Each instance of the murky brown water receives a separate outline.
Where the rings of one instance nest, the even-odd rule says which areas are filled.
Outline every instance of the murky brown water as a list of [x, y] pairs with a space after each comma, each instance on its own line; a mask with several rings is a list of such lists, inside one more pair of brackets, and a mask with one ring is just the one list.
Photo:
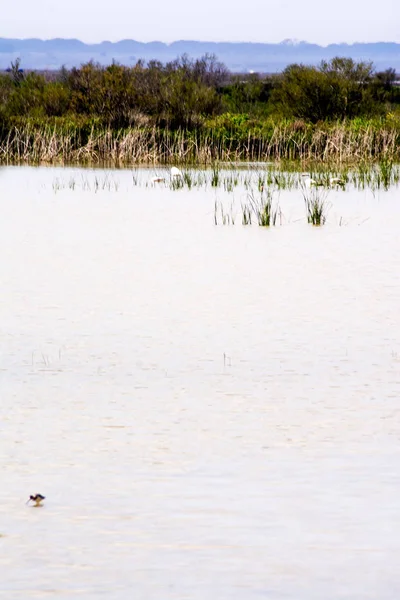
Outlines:
[[[286, 224], [276, 229], [213, 226], [214, 197], [227, 198], [221, 190], [180, 191], [132, 186], [130, 172], [115, 172], [119, 190], [94, 192], [66, 189], [54, 193], [54, 169], [0, 169], [0, 573], [0, 591], [3, 598], [111, 598], [247, 600], [253, 598], [304, 600], [369, 599], [391, 600], [400, 596], [398, 561], [400, 547], [400, 197], [398, 188], [385, 192], [332, 192], [328, 225], [319, 229], [306, 225], [300, 191], [283, 192], [280, 200]], [[34, 491], [46, 495], [45, 505], [39, 509], [24, 505]], [[238, 204], [244, 190], [234, 192]]]

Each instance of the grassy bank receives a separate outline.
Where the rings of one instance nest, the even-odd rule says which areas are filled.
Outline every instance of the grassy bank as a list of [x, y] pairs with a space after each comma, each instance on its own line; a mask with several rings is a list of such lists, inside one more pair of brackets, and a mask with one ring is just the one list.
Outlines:
[[257, 121], [239, 120], [228, 114], [206, 120], [203, 125], [191, 130], [180, 128], [176, 130], [154, 126], [148, 126], [119, 129], [102, 126], [92, 121], [72, 122], [63, 118], [42, 119], [24, 118], [15, 119], [0, 129], [0, 163], [61, 164], [107, 164], [115, 166], [127, 166], [135, 164], [191, 164], [206, 165], [218, 161], [270, 161], [295, 160], [305, 163], [320, 161], [335, 164], [353, 164], [386, 160], [400, 163], [400, 119], [390, 115], [384, 118], [362, 119], [311, 124], [300, 120], [272, 119]]

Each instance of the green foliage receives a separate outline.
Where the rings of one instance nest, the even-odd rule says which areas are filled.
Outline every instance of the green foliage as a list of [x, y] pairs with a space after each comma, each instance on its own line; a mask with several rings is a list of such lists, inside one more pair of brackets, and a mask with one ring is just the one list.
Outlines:
[[202, 59], [193, 62], [184, 57], [165, 66], [156, 61], [151, 61], [146, 67], [141, 60], [132, 69], [116, 64], [104, 68], [91, 62], [78, 69], [74, 69], [66, 76], [71, 93], [70, 107], [72, 111], [81, 114], [98, 114], [104, 123], [112, 127], [124, 127], [135, 124], [144, 116], [150, 117], [157, 124], [174, 128], [184, 127], [191, 128], [199, 124], [203, 115], [212, 115], [220, 109], [220, 99], [216, 90], [224, 71], [213, 57], [206, 56]]
[[78, 114], [98, 115], [104, 123], [112, 127], [123, 127], [130, 124], [130, 111], [133, 101], [132, 71], [126, 67], [114, 63], [105, 68], [90, 62], [77, 69], [72, 69], [67, 79], [68, 86], [70, 90], [70, 110]]
[[42, 101], [45, 114], [51, 117], [66, 115], [70, 104], [71, 93], [67, 86], [57, 81], [55, 82], [51, 82], [44, 87]]
[[309, 123], [386, 114], [400, 101], [400, 92], [394, 84], [396, 75], [393, 69], [375, 74], [371, 64], [346, 58], [335, 58], [316, 67], [295, 64], [288, 66], [280, 76], [261, 76], [257, 74], [231, 75], [213, 54], [191, 61], [186, 55], [165, 65], [157, 61], [139, 61], [132, 68], [114, 63], [106, 67], [90, 62], [69, 71], [63, 67], [56, 75], [21, 71], [19, 59], [12, 63], [8, 73], [0, 77], [0, 113], [9, 116], [49, 117], [71, 115], [84, 115], [98, 118], [103, 125], [115, 129], [137, 126], [157, 126], [174, 130], [198, 130], [204, 127], [215, 129], [214, 134], [222, 139], [241, 138], [250, 132], [267, 134], [276, 124], [277, 119], [297, 119], [297, 124], [306, 130]]
[[228, 112], [250, 113], [254, 115], [264, 115], [268, 113], [268, 104], [273, 87], [273, 79], [270, 77], [261, 77], [257, 74], [249, 74], [251, 75], [233, 76], [228, 84], [222, 87], [220, 91], [223, 98], [224, 109]]
[[44, 77], [34, 72], [29, 72], [23, 79], [12, 91], [8, 99], [6, 111], [10, 116], [21, 116], [30, 115], [35, 116], [44, 115], [43, 94], [46, 83]]
[[[351, 158], [354, 151], [365, 159], [397, 158], [400, 142], [400, 88], [395, 85], [396, 74], [392, 68], [376, 74], [370, 63], [356, 62], [347, 58], [336, 58], [319, 66], [289, 65], [281, 75], [265, 76], [254, 74], [233, 75], [212, 55], [205, 55], [202, 59], [192, 60], [185, 56], [164, 65], [157, 61], [138, 61], [132, 68], [114, 63], [105, 67], [90, 62], [69, 70], [63, 67], [58, 73], [23, 72], [17, 59], [6, 73], [0, 75], [0, 142], [13, 138], [17, 128], [38, 139], [43, 131], [67, 136], [70, 150], [90, 144], [90, 153], [101, 154], [93, 149], [100, 139], [103, 148], [110, 147], [114, 157], [124, 143], [124, 156], [132, 156], [136, 153], [168, 160], [173, 148], [186, 159], [200, 154], [209, 162], [235, 156], [258, 160], [280, 158], [300, 160], [321, 157], [337, 156]], [[136, 145], [126, 146], [131, 131], [141, 140], [140, 153]], [[16, 155], [20, 157], [23, 141], [17, 143]], [[384, 181], [386, 170], [384, 165], [382, 175]]]
[[299, 65], [291, 65], [285, 69], [272, 95], [272, 101], [281, 111], [286, 116], [297, 117], [314, 123], [329, 119], [337, 119], [352, 118], [363, 115], [377, 114], [380, 109], [371, 92], [371, 85], [373, 73], [372, 64], [363, 62], [356, 63], [350, 58], [335, 58], [328, 62], [323, 61], [318, 67]]

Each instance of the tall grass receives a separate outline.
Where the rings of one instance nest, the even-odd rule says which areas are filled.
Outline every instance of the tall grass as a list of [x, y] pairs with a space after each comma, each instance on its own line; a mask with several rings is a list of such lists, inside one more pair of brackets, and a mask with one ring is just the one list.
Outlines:
[[211, 176], [211, 186], [214, 187], [218, 187], [220, 181], [219, 172], [219, 168], [217, 164], [213, 163], [212, 167]]
[[58, 177], [53, 180], [52, 185], [53, 190], [55, 193], [67, 189], [74, 191], [77, 189], [87, 192], [94, 192], [96, 193], [100, 191], [117, 192], [120, 186], [119, 182], [109, 175], [105, 174], [102, 176], [96, 174], [94, 177], [90, 178], [85, 174], [81, 174], [80, 178], [78, 179], [73, 175], [70, 176], [68, 180]]
[[[248, 202], [246, 217], [249, 212], [254, 214], [259, 225], [264, 227], [275, 226], [279, 212], [279, 206], [273, 204], [273, 193], [269, 188], [266, 191], [262, 190], [258, 197], [252, 190], [247, 194]], [[245, 220], [245, 215], [243, 215], [242, 221]]]
[[[267, 190], [258, 194], [251, 190], [247, 193], [246, 200], [241, 204], [242, 225], [251, 225], [254, 218], [259, 226], [266, 227], [275, 226], [279, 217], [281, 217], [280, 209], [278, 204], [274, 202], [272, 190]], [[214, 224], [234, 225], [236, 220], [237, 212], [235, 206], [234, 199], [227, 209], [221, 201], [215, 200], [214, 213]]]
[[386, 191], [391, 184], [393, 168], [393, 160], [384, 157], [379, 163], [378, 167], [379, 171], [379, 175], [383, 186]]
[[223, 225], [234, 225], [236, 218], [236, 211], [235, 206], [233, 200], [229, 207], [225, 208], [223, 203], [215, 199], [214, 210], [214, 222], [216, 226], [220, 223]]
[[[270, 161], [295, 160], [305, 163], [320, 161], [338, 164], [358, 164], [362, 162], [380, 161], [387, 167], [392, 163], [400, 160], [400, 125], [366, 121], [355, 126], [352, 122], [299, 127], [285, 121], [267, 124], [262, 128], [249, 128], [246, 134], [214, 130], [206, 127], [193, 131], [152, 128], [136, 128], [121, 130], [91, 128], [89, 132], [76, 126], [62, 127], [56, 124], [36, 123], [27, 120], [11, 127], [0, 136], [0, 162], [59, 163], [82, 164], [107, 164], [111, 166], [123, 166], [135, 164], [173, 164], [188, 165], [193, 164], [214, 165], [214, 178], [218, 184], [220, 177], [216, 163], [238, 161]], [[388, 173], [382, 173], [383, 181]]]
[[[390, 162], [386, 163], [383, 161], [376, 164], [361, 163], [353, 168], [322, 164], [314, 164], [309, 171], [311, 178], [318, 184], [319, 196], [315, 198], [315, 192], [306, 188], [304, 178], [298, 170], [302, 165], [295, 163], [266, 164], [262, 170], [259, 164], [246, 167], [222, 164], [214, 165], [213, 169], [181, 168], [181, 176], [172, 176], [169, 167], [159, 165], [154, 169], [134, 167], [131, 172], [131, 179], [133, 187], [167, 187], [173, 191], [203, 189], [221, 190], [225, 193], [234, 195], [235, 191], [243, 190], [247, 193], [244, 206], [248, 206], [253, 219], [268, 221], [269, 204], [273, 196], [283, 191], [302, 189], [304, 201], [308, 204], [318, 204], [317, 199], [333, 188], [336, 194], [344, 192], [350, 186], [357, 189], [367, 188], [376, 191], [382, 188], [386, 190], [400, 183], [400, 166]], [[67, 175], [66, 178], [58, 176], [53, 182], [53, 188], [55, 192], [68, 188], [72, 191], [76, 188], [86, 191], [98, 190], [118, 191], [119, 183], [116, 179], [116, 174], [111, 171], [99, 175], [100, 171], [95, 169], [89, 178], [88, 171]], [[243, 220], [249, 220], [247, 215]], [[264, 214], [265, 218], [260, 217]]]
[[307, 219], [307, 222], [315, 226], [321, 226], [325, 224], [330, 205], [327, 201], [328, 190], [320, 187], [314, 187], [308, 188], [303, 185], [302, 190], [303, 198], [305, 203]]

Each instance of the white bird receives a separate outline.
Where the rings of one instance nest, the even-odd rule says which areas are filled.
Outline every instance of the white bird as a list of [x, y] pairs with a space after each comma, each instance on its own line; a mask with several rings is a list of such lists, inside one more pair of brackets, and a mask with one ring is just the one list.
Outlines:
[[324, 186], [324, 183], [311, 178], [309, 174], [307, 173], [301, 173], [302, 183], [305, 187], [310, 188], [311, 186], [320, 187]]
[[317, 186], [318, 184], [316, 180], [312, 179], [308, 173], [302, 173], [301, 176], [301, 181], [303, 185], [309, 188], [312, 186]]
[[183, 175], [181, 170], [176, 167], [172, 167], [171, 170], [171, 177], [175, 178], [179, 178], [177, 177], [183, 178]]

